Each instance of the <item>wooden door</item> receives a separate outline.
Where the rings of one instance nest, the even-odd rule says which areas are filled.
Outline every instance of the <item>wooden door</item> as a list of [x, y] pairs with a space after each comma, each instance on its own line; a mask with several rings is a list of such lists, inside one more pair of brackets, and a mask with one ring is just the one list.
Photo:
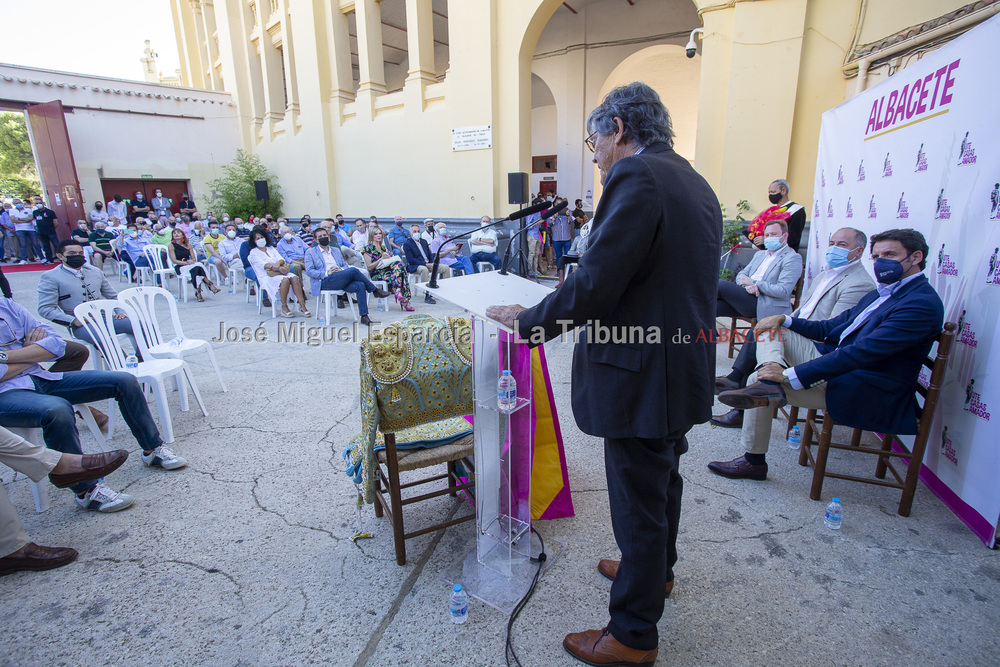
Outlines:
[[45, 190], [46, 205], [54, 211], [61, 224], [56, 227], [58, 239], [69, 238], [71, 231], [76, 228], [76, 221], [87, 216], [80, 198], [79, 185], [62, 105], [59, 100], [47, 103], [27, 106], [26, 111], [35, 153], [41, 172], [40, 176]]

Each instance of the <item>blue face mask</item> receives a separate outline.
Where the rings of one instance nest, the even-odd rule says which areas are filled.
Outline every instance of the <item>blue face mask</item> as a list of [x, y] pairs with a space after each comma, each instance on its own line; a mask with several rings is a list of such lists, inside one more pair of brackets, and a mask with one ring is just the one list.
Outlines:
[[[901, 280], [905, 271], [900, 261], [884, 258], [877, 258], [874, 263], [874, 271], [876, 279], [880, 284], [887, 285], [891, 285]], [[908, 259], [910, 255], [903, 259]]]
[[780, 237], [769, 237], [764, 239], [764, 245], [766, 249], [773, 252], [779, 249], [782, 245]]
[[832, 268], [838, 268], [847, 265], [849, 262], [848, 257], [851, 251], [838, 246], [831, 246], [827, 249], [825, 259], [827, 264]]

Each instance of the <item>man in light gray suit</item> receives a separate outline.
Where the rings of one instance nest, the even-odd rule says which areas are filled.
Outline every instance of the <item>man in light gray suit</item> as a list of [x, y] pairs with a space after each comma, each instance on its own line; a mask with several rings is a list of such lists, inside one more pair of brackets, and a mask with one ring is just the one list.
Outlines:
[[[813, 280], [802, 298], [800, 307], [791, 315], [818, 321], [830, 319], [855, 306], [863, 296], [875, 288], [875, 283], [861, 264], [860, 259], [867, 245], [867, 237], [862, 231], [848, 227], [839, 229], [831, 236], [826, 256], [826, 265], [822, 272]], [[756, 353], [756, 342], [751, 338], [742, 347], [729, 375], [716, 377], [716, 393], [745, 387], [757, 364]], [[712, 416], [712, 425], [728, 428], [742, 428], [743, 411], [733, 409], [722, 416]]]
[[[67, 326], [73, 336], [85, 342], [93, 344], [90, 334], [80, 321], [75, 318], [74, 309], [79, 304], [100, 299], [115, 299], [118, 293], [112, 288], [103, 271], [86, 263], [83, 247], [77, 239], [67, 239], [57, 244], [57, 257], [61, 264], [41, 275], [38, 287], [38, 315], [57, 323]], [[131, 323], [123, 313], [116, 313], [115, 318], [115, 331], [128, 336], [133, 346], [137, 350]]]
[[790, 299], [796, 284], [803, 271], [803, 262], [800, 254], [787, 245], [788, 229], [786, 221], [777, 219], [767, 223], [763, 233], [765, 249], [757, 252], [746, 267], [737, 274], [735, 283], [720, 280], [718, 290], [717, 317], [741, 317], [761, 319], [770, 315], [792, 313]]

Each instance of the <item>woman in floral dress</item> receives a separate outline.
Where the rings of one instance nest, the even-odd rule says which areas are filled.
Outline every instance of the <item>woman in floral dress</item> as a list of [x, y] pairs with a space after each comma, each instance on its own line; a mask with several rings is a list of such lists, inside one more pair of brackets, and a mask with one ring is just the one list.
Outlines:
[[372, 227], [368, 233], [368, 243], [362, 250], [368, 272], [373, 281], [386, 281], [390, 292], [394, 293], [399, 301], [402, 310], [411, 312], [415, 310], [410, 304], [410, 292], [408, 278], [405, 268], [397, 256], [390, 252], [383, 244], [384, 232], [380, 227]]

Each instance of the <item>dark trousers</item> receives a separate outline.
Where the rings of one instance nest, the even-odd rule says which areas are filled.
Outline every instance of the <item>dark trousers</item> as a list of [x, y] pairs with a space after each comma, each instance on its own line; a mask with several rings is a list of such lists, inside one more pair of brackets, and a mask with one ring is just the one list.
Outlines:
[[688, 448], [684, 431], [656, 439], [631, 438], [623, 439], [605, 439], [605, 460], [613, 531], [622, 556], [619, 570], [611, 588], [609, 607], [610, 617], [609, 630], [616, 639], [632, 649], [647, 650], [656, 649], [658, 641], [657, 624], [663, 613], [665, 583], [673, 578], [673, 567], [677, 560], [676, 543], [681, 507], [683, 484], [678, 468], [679, 458]]
[[367, 293], [376, 290], [375, 284], [356, 268], [351, 267], [334, 273], [323, 278], [320, 284], [320, 290], [343, 290], [354, 293], [357, 299], [359, 314], [363, 316], [368, 314]]
[[12, 292], [9, 283], [7, 279], [4, 275], [1, 268], [0, 271], [0, 290], [5, 298], [12, 298]]
[[751, 318], [756, 317], [757, 298], [746, 291], [744, 287], [728, 281], [720, 280], [718, 288], [717, 317], [733, 317], [737, 316]]
[[738, 382], [740, 387], [746, 387], [749, 375], [752, 374], [757, 365], [756, 350], [757, 345], [755, 340], [752, 336], [748, 335], [747, 339], [742, 345], [740, 351], [728, 376], [732, 380]]
[[55, 256], [55, 249], [59, 241], [58, 237], [56, 236], [55, 232], [49, 233], [38, 232], [38, 238], [46, 260], [49, 263], [53, 263]]

